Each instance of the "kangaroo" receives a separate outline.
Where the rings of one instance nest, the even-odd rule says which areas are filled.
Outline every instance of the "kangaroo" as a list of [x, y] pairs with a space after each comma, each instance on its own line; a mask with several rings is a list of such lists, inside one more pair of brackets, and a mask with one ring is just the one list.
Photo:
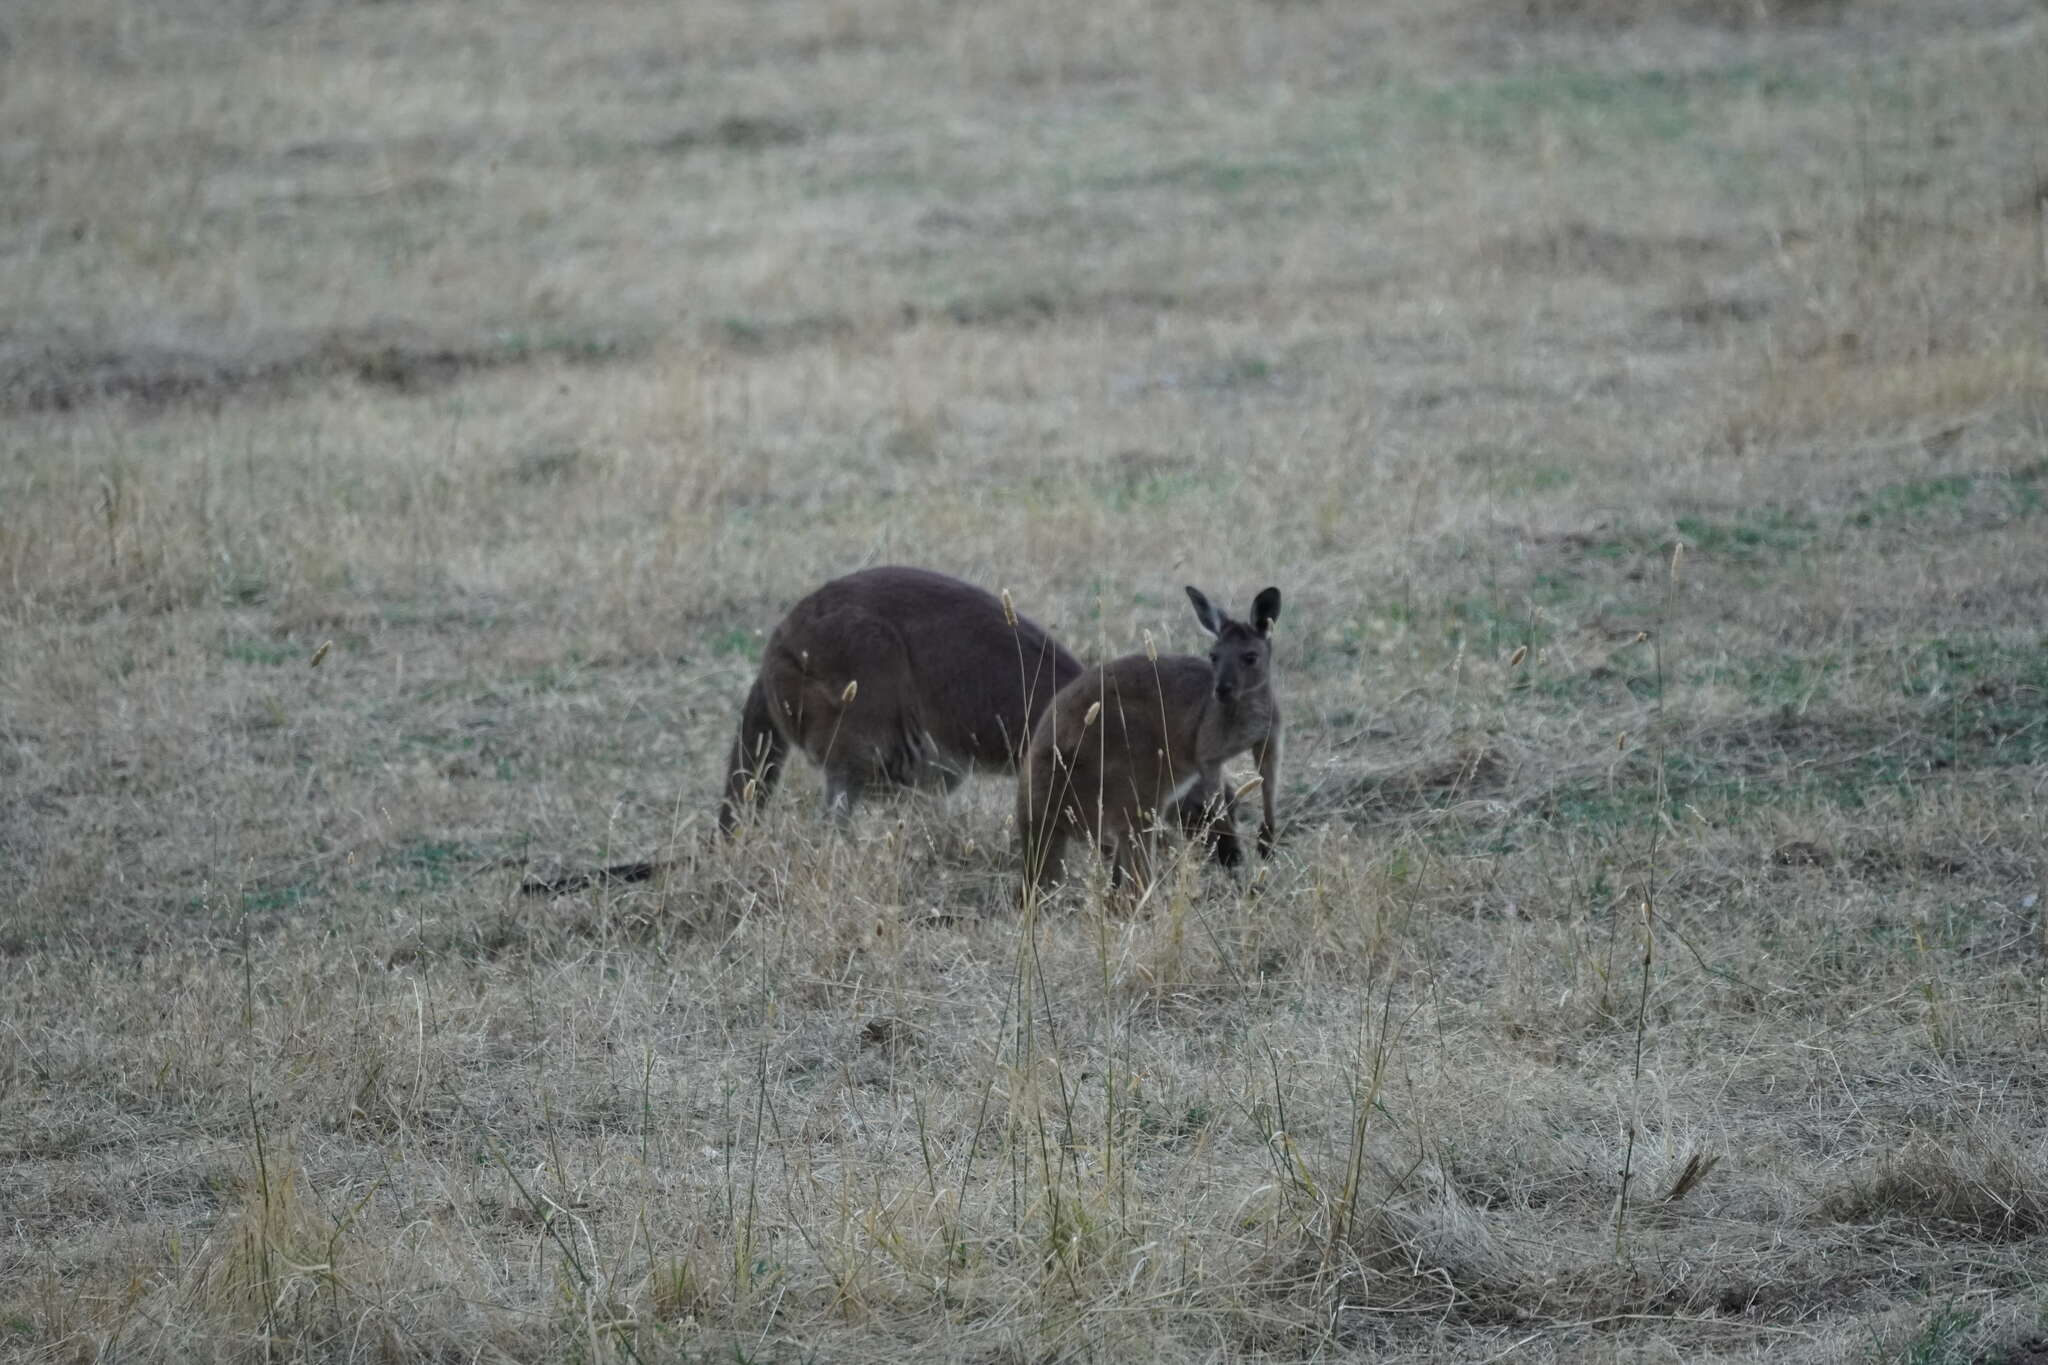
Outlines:
[[831, 580], [797, 603], [772, 632], [742, 711], [719, 810], [719, 829], [732, 835], [747, 808], [757, 806], [774, 790], [793, 745], [825, 770], [825, 813], [843, 825], [864, 793], [888, 786], [951, 789], [973, 767], [1013, 771], [1037, 719], [1058, 691], [1082, 673], [1079, 661], [1041, 628], [995, 595], [941, 573], [906, 567], [876, 567]]
[[1249, 624], [1225, 615], [1194, 587], [1186, 588], [1198, 621], [1214, 638], [1208, 657], [1131, 655], [1114, 660], [1066, 685], [1038, 721], [1019, 775], [1018, 819], [1027, 889], [1064, 875], [1068, 840], [1080, 835], [1114, 858], [1115, 873], [1142, 886], [1149, 873], [1145, 835], [1154, 818], [1178, 804], [1182, 828], [1205, 833], [1218, 860], [1229, 866], [1240, 860], [1234, 829], [1234, 802], [1222, 783], [1221, 764], [1241, 752], [1253, 752], [1262, 782], [1263, 819], [1257, 836], [1260, 854], [1271, 856], [1283, 726], [1271, 679], [1271, 628], [1280, 614], [1281, 592], [1269, 586], [1254, 598]]
[[[1058, 692], [1082, 674], [1082, 665], [1041, 627], [982, 589], [937, 572], [909, 567], [875, 567], [829, 581], [795, 604], [773, 631], [745, 701], [728, 760], [717, 825], [726, 837], [774, 791], [794, 746], [825, 770], [825, 814], [843, 826], [864, 794], [889, 785], [950, 789], [972, 768], [1014, 770], [1039, 718]], [[644, 861], [526, 880], [520, 889], [529, 894], [561, 894], [594, 884], [647, 881], [661, 875], [667, 863]], [[1206, 791], [1192, 794], [1173, 814], [1192, 832], [1203, 826]], [[1233, 836], [1211, 842], [1219, 860], [1234, 864], [1241, 856]]]

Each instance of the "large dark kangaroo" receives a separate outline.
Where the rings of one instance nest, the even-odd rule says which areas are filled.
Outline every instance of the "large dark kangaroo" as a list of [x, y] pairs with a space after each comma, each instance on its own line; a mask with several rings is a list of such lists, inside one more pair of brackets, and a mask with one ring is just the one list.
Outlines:
[[1018, 821], [1027, 889], [1064, 876], [1067, 844], [1077, 835], [1114, 857], [1118, 878], [1143, 886], [1149, 876], [1147, 834], [1158, 817], [1179, 802], [1183, 828], [1204, 828], [1221, 862], [1237, 862], [1233, 803], [1222, 783], [1221, 764], [1247, 749], [1254, 754], [1262, 782], [1263, 819], [1257, 839], [1261, 855], [1271, 856], [1283, 726], [1272, 684], [1270, 629], [1280, 613], [1280, 590], [1269, 586], [1254, 599], [1250, 624], [1230, 618], [1188, 587], [1198, 621], [1215, 638], [1209, 656], [1127, 656], [1090, 671], [1062, 690], [1038, 722], [1019, 775]]
[[[717, 822], [723, 835], [734, 834], [744, 813], [773, 793], [794, 746], [824, 769], [826, 813], [842, 824], [864, 793], [888, 786], [952, 787], [972, 768], [1013, 771], [1034, 724], [1060, 689], [1081, 674], [1080, 663], [1044, 630], [991, 593], [942, 573], [894, 565], [863, 570], [829, 581], [796, 603], [769, 635], [758, 674], [747, 695], [727, 764]], [[594, 884], [649, 881], [668, 864], [637, 862], [525, 881], [522, 891], [554, 895]]]
[[952, 787], [973, 768], [1012, 772], [1038, 718], [1059, 690], [1082, 673], [1080, 663], [1044, 630], [986, 591], [945, 575], [916, 568], [879, 566], [830, 581], [797, 603], [772, 632], [745, 703], [729, 760], [718, 825], [732, 834], [744, 810], [768, 798], [794, 746], [824, 770], [826, 814], [843, 823], [862, 794], [882, 787]]

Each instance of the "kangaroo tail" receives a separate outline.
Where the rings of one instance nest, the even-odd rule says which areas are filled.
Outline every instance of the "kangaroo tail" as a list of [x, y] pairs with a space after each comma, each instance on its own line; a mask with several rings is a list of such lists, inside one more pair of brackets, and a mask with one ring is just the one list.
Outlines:
[[599, 884], [620, 884], [651, 881], [669, 864], [663, 862], [643, 861], [616, 865], [593, 871], [567, 872], [551, 877], [531, 877], [521, 883], [520, 892], [526, 895], [553, 895], [566, 894]]
[[743, 705], [739, 728], [728, 760], [726, 784], [719, 811], [720, 833], [730, 836], [736, 829], [743, 809], [765, 800], [776, 786], [789, 747], [787, 739], [774, 723], [763, 680], [757, 676]]

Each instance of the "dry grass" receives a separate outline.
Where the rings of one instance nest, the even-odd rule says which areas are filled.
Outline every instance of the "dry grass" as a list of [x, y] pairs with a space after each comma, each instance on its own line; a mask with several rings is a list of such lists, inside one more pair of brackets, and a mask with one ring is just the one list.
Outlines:
[[[2048, 200], [2048, 16], [2030, 4], [1099, 3], [245, 4], [33, 0], [0, 27], [0, 1211], [0, 1355], [28, 1360], [1571, 1359], [2031, 1362], [2048, 1323], [2048, 1064], [2043, 809], [2048, 790]], [[706, 841], [721, 757], [762, 635], [788, 601], [833, 572], [894, 559], [1002, 586], [1089, 658], [1194, 639], [1179, 585], [1288, 595], [1277, 658], [1291, 723], [1282, 855], [1246, 884], [1183, 861], [1136, 916], [1084, 899], [1018, 918], [1002, 785], [874, 808], [829, 838], [805, 774], [735, 846]], [[538, 901], [516, 893], [523, 866], [674, 857], [665, 883]]]

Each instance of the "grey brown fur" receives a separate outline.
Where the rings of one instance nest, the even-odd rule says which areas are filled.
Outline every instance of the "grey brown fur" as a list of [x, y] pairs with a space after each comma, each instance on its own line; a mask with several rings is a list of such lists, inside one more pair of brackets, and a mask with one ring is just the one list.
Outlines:
[[1020, 615], [1012, 622], [996, 595], [944, 574], [910, 567], [876, 567], [831, 580], [797, 603], [771, 633], [729, 757], [718, 824], [731, 834], [745, 809], [770, 795], [793, 746], [825, 770], [827, 814], [844, 821], [861, 795], [875, 788], [913, 786], [949, 789], [973, 768], [1012, 771], [1037, 719], [1056, 693], [1082, 672], [1077, 660], [1037, 624]]
[[1258, 838], [1262, 856], [1273, 850], [1282, 729], [1280, 710], [1272, 685], [1270, 629], [1280, 612], [1280, 591], [1270, 586], [1255, 597], [1250, 623], [1227, 617], [1191, 586], [1187, 592], [1203, 627], [1215, 637], [1209, 655], [1125, 656], [1086, 673], [1063, 689], [1037, 723], [1019, 778], [1018, 821], [1027, 887], [1064, 876], [1067, 845], [1078, 836], [1113, 856], [1119, 875], [1143, 882], [1149, 875], [1146, 832], [1179, 801], [1182, 827], [1206, 833], [1221, 862], [1237, 861], [1233, 804], [1222, 784], [1222, 763], [1250, 750], [1260, 772], [1263, 816]]

